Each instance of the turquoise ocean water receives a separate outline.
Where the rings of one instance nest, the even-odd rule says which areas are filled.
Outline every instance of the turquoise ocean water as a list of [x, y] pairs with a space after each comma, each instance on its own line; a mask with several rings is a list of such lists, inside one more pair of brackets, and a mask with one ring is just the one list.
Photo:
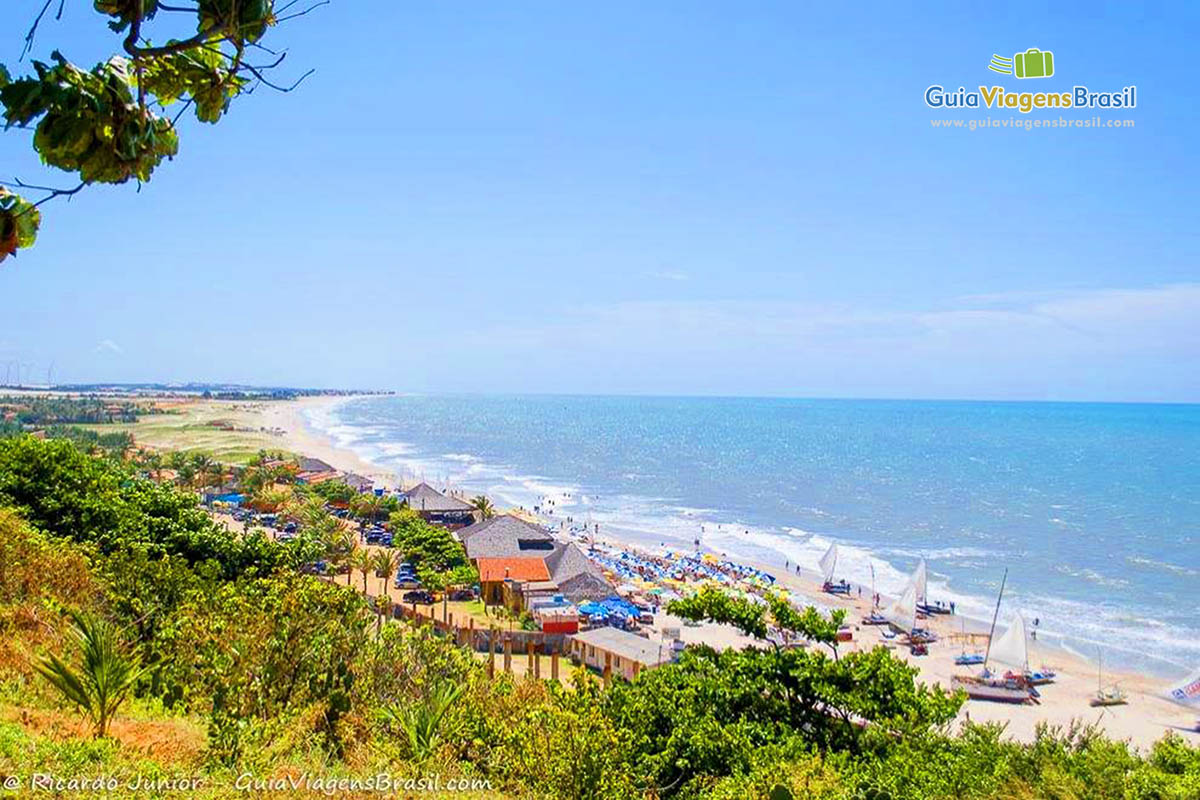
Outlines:
[[703, 527], [703, 545], [717, 551], [783, 566], [785, 560], [812, 570], [831, 540], [840, 543], [842, 576], [869, 585], [873, 565], [880, 592], [897, 591], [922, 555], [929, 561], [932, 599], [954, 600], [973, 617], [989, 618], [1003, 570], [1010, 569], [1002, 619], [1016, 610], [1039, 622], [1039, 637], [1093, 658], [1102, 647], [1105, 662], [1171, 677], [1200, 664], [1200, 405], [1159, 405], [552, 396], [396, 396], [358, 399], [310, 414], [310, 424], [375, 463], [406, 475], [491, 495], [501, 503], [553, 509], [555, 519], [593, 522], [603, 533], [655, 546], [688, 547]]

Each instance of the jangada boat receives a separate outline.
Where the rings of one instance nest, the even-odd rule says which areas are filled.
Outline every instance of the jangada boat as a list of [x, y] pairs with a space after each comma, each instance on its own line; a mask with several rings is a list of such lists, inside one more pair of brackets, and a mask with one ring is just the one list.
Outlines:
[[981, 665], [984, 664], [985, 658], [983, 653], [977, 652], [968, 653], [966, 649], [966, 644], [967, 640], [966, 633], [965, 618], [962, 622], [962, 627], [963, 649], [960, 655], [955, 658], [955, 664], [961, 666]]
[[913, 628], [909, 633], [909, 642], [927, 644], [937, 641], [939, 637], [931, 630], [924, 628]]
[[862, 618], [861, 623], [865, 625], [887, 625], [889, 621], [887, 617], [880, 613], [878, 606], [878, 596], [875, 590], [875, 572], [873, 563], [870, 564], [871, 578], [871, 588], [872, 608], [871, 613], [867, 616]]
[[[1001, 637], [995, 638], [995, 628], [1007, 575], [1006, 569], [1002, 582], [992, 622], [988, 648], [982, 659], [984, 668], [979, 676], [963, 675], [952, 676], [951, 682], [952, 688], [964, 690], [970, 698], [995, 702], [1022, 703], [1036, 702], [1040, 694], [1026, 676], [1028, 672], [1028, 642], [1023, 618], [1019, 613], [1015, 615], [1011, 624]], [[987, 664], [992, 660], [1007, 665], [1016, 667], [1020, 670], [999, 677], [988, 671]]]
[[1044, 667], [1040, 670], [1026, 670], [1023, 677], [1032, 685], [1037, 686], [1049, 684], [1054, 682], [1057, 676], [1056, 671]]
[[1109, 707], [1127, 704], [1128, 698], [1125, 690], [1115, 684], [1106, 687], [1103, 685], [1102, 670], [1102, 650], [1098, 654], [1098, 690], [1088, 703], [1093, 707]]
[[[889, 627], [905, 637], [906, 644], [910, 646], [928, 644], [938, 638], [930, 631], [917, 627], [917, 599], [918, 583], [911, 578], [904, 591], [881, 615], [887, 622]], [[884, 635], [888, 638], [894, 638], [885, 631]]]
[[1128, 700], [1127, 696], [1124, 690], [1115, 685], [1105, 688], [1098, 689], [1095, 695], [1089, 702], [1092, 707], [1107, 707], [1123, 705], [1127, 704]]
[[999, 678], [993, 677], [954, 675], [951, 680], [952, 689], [961, 689], [972, 699], [1021, 704], [1035, 702], [1040, 696], [1035, 688], [1026, 682], [1022, 676], [1016, 676]]
[[845, 579], [834, 581], [834, 573], [837, 565], [838, 551], [837, 544], [833, 542], [819, 561], [822, 572], [823, 580], [822, 590], [827, 593], [847, 595], [851, 594], [851, 586]]

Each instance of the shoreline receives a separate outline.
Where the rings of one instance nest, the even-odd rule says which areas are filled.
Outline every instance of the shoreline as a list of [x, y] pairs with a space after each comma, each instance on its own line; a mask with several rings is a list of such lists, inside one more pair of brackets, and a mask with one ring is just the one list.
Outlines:
[[[1172, 703], [1160, 695], [1169, 681], [1129, 670], [1104, 670], [1104, 685], [1119, 684], [1129, 693], [1129, 705], [1102, 710], [1087, 705], [1098, 685], [1098, 665], [1065, 647], [1039, 642], [1031, 647], [1031, 669], [1051, 665], [1059, 674], [1055, 683], [1042, 688], [1042, 704], [1027, 707], [968, 700], [959, 716], [960, 721], [1005, 723], [1008, 735], [1028, 742], [1041, 722], [1066, 727], [1076, 721], [1096, 724], [1111, 736], [1145, 748], [1172, 729], [1194, 742], [1200, 742], [1200, 733], [1195, 732], [1196, 712]], [[279, 447], [323, 460], [342, 470], [365, 475], [388, 487], [403, 487], [398, 474], [369, 461], [310, 424], [306, 415], [314, 409], [331, 409], [361, 396], [312, 397], [266, 403], [254, 415], [263, 427], [279, 430]], [[854, 640], [841, 646], [850, 650], [888, 644], [877, 627], [858, 624], [871, 609], [870, 587], [863, 587], [863, 597], [842, 598], [821, 592], [819, 575], [802, 567], [800, 574], [760, 559], [739, 558], [721, 554], [721, 558], [775, 575], [778, 585], [822, 609], [846, 609], [846, 621], [854, 630]], [[926, 656], [915, 657], [899, 646], [892, 652], [919, 670], [918, 680], [949, 687], [951, 676], [971, 670], [952, 663], [961, 650], [955, 636], [964, 625], [968, 633], [988, 630], [991, 622], [958, 615], [933, 615], [927, 623], [940, 637]], [[594, 540], [614, 548], [647, 553], [656, 551], [645, 542], [604, 533]], [[537, 519], [566, 541], [579, 539], [565, 530], [566, 521], [541, 517]], [[733, 645], [739, 636], [732, 629], [720, 632], [720, 642]]]

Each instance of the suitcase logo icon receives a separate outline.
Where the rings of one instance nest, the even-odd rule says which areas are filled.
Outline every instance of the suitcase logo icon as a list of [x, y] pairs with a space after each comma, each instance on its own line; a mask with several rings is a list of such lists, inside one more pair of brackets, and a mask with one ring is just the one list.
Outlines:
[[993, 54], [991, 61], [988, 66], [990, 70], [1001, 74], [1014, 75], [1019, 79], [1052, 77], [1054, 73], [1054, 60], [1052, 51], [1042, 51], [1037, 48], [1031, 48], [1024, 52], [1016, 54], [1010, 58]]

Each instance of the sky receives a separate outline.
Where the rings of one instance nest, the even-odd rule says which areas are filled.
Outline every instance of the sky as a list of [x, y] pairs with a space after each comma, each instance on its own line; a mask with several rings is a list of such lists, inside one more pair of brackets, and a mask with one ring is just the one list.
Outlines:
[[[1200, 198], [1194, 34], [1200, 12], [1194, 4], [1073, 3], [1041, 4], [805, 4], [790, 2], [557, 2], [452, 3], [337, 0], [271, 31], [265, 43], [288, 51], [279, 82], [316, 70], [291, 94], [261, 90], [237, 100], [219, 125], [183, 124], [180, 153], [146, 184], [96, 188], [46, 204], [38, 245], [0, 265], [0, 372], [32, 382], [198, 381], [431, 392], [531, 392], [1200, 402]], [[1137, 89], [1137, 108], [1035, 113], [1036, 119], [1132, 119], [1131, 128], [934, 128], [932, 120], [1025, 119], [1013, 110], [931, 110], [923, 98], [934, 83], [952, 90], [997, 85], [1010, 92]], [[70, 3], [62, 21], [42, 24], [33, 55], [45, 60], [53, 48], [88, 66], [120, 48], [89, 4]], [[0, 178], [71, 187], [72, 176], [41, 167], [25, 130], [0, 134]], [[1052, 50], [1055, 76], [1023, 80], [987, 70], [991, 55]], [[19, 74], [24, 22], [0, 41], [0, 61]], [[8, 0], [6, 19], [33, 19], [43, 0]]]

